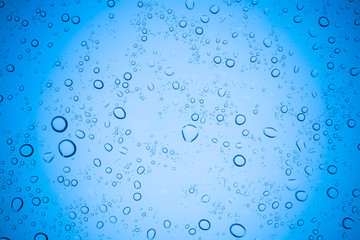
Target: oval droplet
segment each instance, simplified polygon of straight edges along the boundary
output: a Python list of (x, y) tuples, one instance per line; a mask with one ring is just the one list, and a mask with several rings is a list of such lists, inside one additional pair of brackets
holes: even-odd
[(244, 226), (238, 223), (235, 223), (230, 226), (230, 232), (232, 235), (233, 236), (237, 238), (241, 238), (245, 236), (246, 234), (246, 230)]
[(121, 107), (118, 107), (114, 108), (113, 112), (114, 116), (118, 119), (124, 119), (126, 117), (126, 113), (124, 109)]
[(275, 138), (277, 135), (277, 130), (271, 127), (265, 127), (263, 130), (264, 135), (270, 138)]
[(233, 159), (233, 163), (238, 167), (242, 167), (246, 164), (246, 160), (244, 156), (240, 155), (236, 155)]

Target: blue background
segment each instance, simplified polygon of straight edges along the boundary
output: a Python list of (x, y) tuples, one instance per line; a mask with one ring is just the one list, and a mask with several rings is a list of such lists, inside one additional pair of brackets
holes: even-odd
[[(0, 239), (203, 239), (360, 239), (359, 191), (360, 130), (360, 85), (359, 81), (360, 1), (268, 1), (262, 0), (194, 1), (114, 1), (95, 0), (60, 1), (20, 0), (16, 1), (0, 1), (0, 215)], [(211, 224), (209, 229), (200, 226), (203, 218)]]

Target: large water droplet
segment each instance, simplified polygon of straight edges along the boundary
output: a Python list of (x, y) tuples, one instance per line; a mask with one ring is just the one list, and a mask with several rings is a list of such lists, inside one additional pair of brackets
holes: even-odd
[(76, 145), (73, 143), (74, 142), (68, 139), (65, 139), (60, 142), (58, 146), (58, 149), (62, 157), (68, 158), (72, 156), (76, 153)]
[(155, 229), (152, 228), (148, 230), (147, 233), (147, 239), (152, 240), (155, 238), (156, 234), (156, 233)]
[(194, 8), (195, 4), (194, 1), (195, 0), (186, 0), (185, 3), (186, 8), (189, 10), (195, 9)]
[(238, 114), (235, 118), (235, 123), (238, 125), (243, 125), (246, 121), (246, 117), (242, 114)]
[(235, 223), (230, 226), (230, 232), (232, 235), (233, 236), (237, 238), (241, 238), (245, 236), (246, 234), (246, 230), (244, 226), (238, 223)]
[(263, 130), (264, 135), (270, 138), (275, 138), (277, 135), (277, 130), (271, 127), (265, 127)]
[(34, 150), (32, 146), (33, 145), (27, 144), (25, 144), (21, 146), (19, 151), (22, 156), (25, 157), (29, 157), (33, 154)]
[(118, 107), (114, 108), (113, 112), (114, 116), (118, 119), (124, 119), (126, 117), (126, 113), (124, 109), (121, 107)]
[(246, 160), (244, 156), (240, 155), (236, 155), (233, 159), (233, 163), (238, 167), (242, 167), (246, 164)]
[(182, 129), (182, 133), (183, 139), (187, 142), (192, 142), (198, 137), (199, 133), (198, 128), (195, 126), (191, 124), (186, 124)]
[(57, 116), (53, 118), (51, 122), (51, 125), (54, 131), (59, 132), (64, 132), (67, 128), (68, 124), (66, 119), (64, 117), (60, 116)]
[(201, 219), (198, 224), (198, 225), (200, 229), (205, 231), (210, 229), (211, 226), (210, 222), (206, 219)]
[(24, 203), (22, 199), (18, 197), (16, 197), (12, 200), (11, 205), (11, 209), (15, 212), (21, 211), (20, 210), (23, 206)]

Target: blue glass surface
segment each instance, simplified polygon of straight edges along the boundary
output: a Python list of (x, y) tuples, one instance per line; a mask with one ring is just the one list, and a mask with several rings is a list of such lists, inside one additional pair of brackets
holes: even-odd
[(49, 240), (58, 239), (81, 240), (134, 239), (177, 240), (254, 239), (258, 240), (281, 239), (309, 240), (340, 239), (359, 240), (360, 233), (360, 4), (358, 0), (281, 1), (277, 0), (167, 0), (150, 1), (98, 0), (45, 1), (41, 0), (0, 0), (0, 240)]

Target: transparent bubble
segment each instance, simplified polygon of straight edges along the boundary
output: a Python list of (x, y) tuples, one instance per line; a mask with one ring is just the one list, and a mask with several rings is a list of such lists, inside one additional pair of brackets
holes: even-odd
[(245, 236), (246, 234), (246, 230), (244, 226), (238, 223), (235, 223), (230, 226), (230, 232), (232, 235), (233, 236), (237, 238), (241, 238)]
[(299, 192), (298, 190), (295, 194), (296, 199), (301, 202), (304, 202), (308, 197), (308, 195), (305, 191), (301, 190)]
[(319, 18), (318, 22), (321, 27), (325, 27), (329, 26), (330, 23), (327, 17), (326, 17), (323, 16)]
[(263, 130), (264, 135), (270, 138), (275, 138), (277, 135), (277, 130), (271, 127), (265, 127)]
[(60, 155), (66, 158), (72, 157), (76, 152), (76, 146), (73, 141), (72, 141), (68, 139), (64, 139), (66, 140), (63, 140), (59, 143), (58, 148)]
[(21, 155), (21, 156), (25, 157), (29, 157), (33, 154), (34, 150), (32, 146), (33, 145), (27, 144), (25, 144), (21, 146), (19, 150), (19, 151)]
[(216, 5), (212, 5), (209, 10), (212, 14), (217, 14), (220, 10), (219, 6)]
[(236, 155), (235, 157), (234, 155), (233, 162), (236, 165), (234, 166), (241, 167), (245, 166), (246, 162), (246, 160), (244, 156), (240, 155)]
[(152, 228), (148, 230), (147, 233), (147, 239), (151, 240), (155, 239), (156, 234), (156, 230)]
[(182, 129), (182, 136), (185, 142), (192, 142), (198, 137), (199, 133), (199, 131), (197, 127), (191, 124), (186, 124)]
[(51, 122), (52, 129), (56, 132), (63, 132), (67, 129), (68, 125), (68, 123), (66, 119), (64, 117), (60, 116), (57, 116), (53, 118)]
[(205, 231), (209, 230), (211, 226), (210, 222), (206, 219), (201, 219), (198, 224), (198, 225), (200, 229)]
[(121, 107), (118, 107), (114, 108), (113, 112), (114, 116), (118, 119), (124, 119), (126, 117), (126, 113), (124, 109)]
[(103, 81), (99, 80), (95, 80), (93, 83), (94, 88), (99, 89), (101, 89), (105, 86), (104, 85)]
[(242, 114), (238, 114), (235, 118), (235, 123), (238, 125), (243, 125), (246, 121), (246, 117)]
[(24, 204), (24, 202), (22, 198), (16, 197), (12, 200), (11, 205), (11, 209), (15, 212), (16, 212), (20, 211)]

